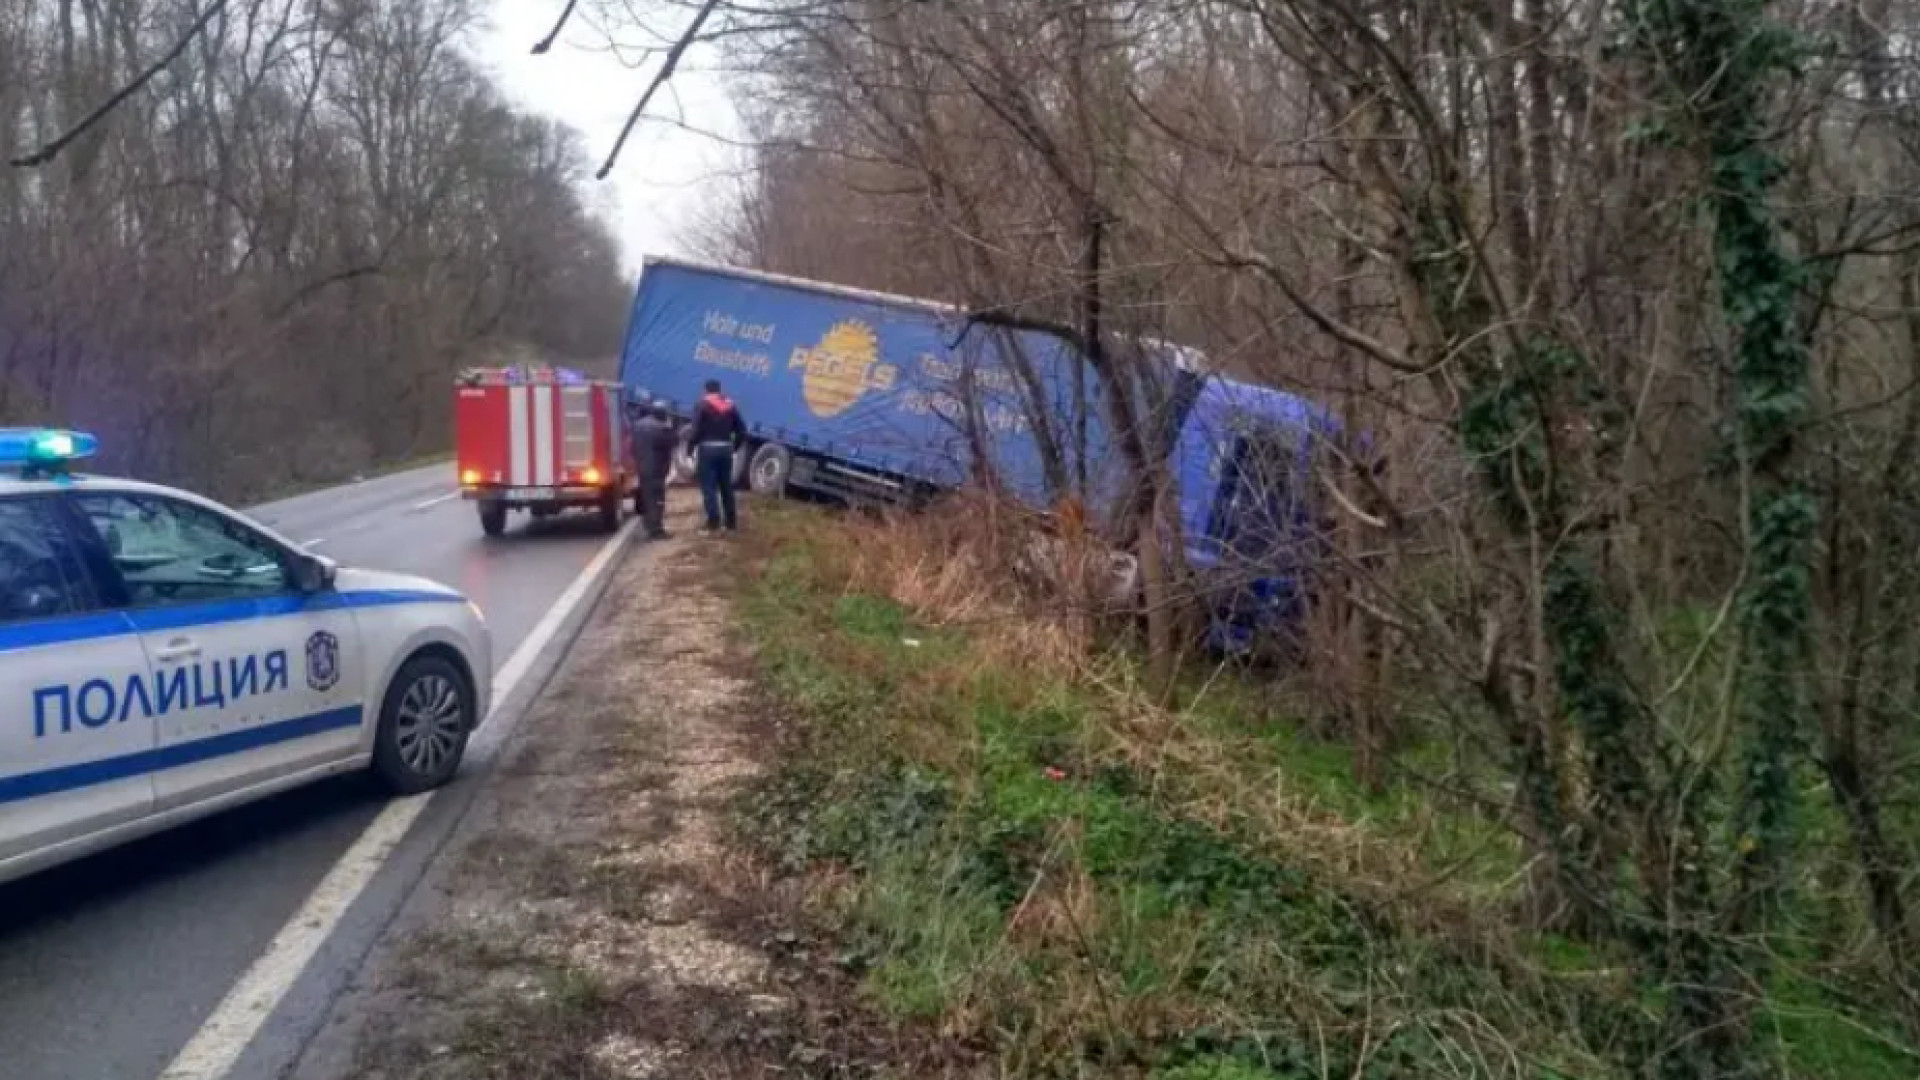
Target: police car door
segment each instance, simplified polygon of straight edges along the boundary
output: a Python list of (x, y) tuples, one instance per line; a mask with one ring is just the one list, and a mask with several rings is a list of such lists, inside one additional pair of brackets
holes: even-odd
[(337, 763), (360, 752), (364, 702), (360, 698), (361, 641), (352, 614), (331, 594), (302, 595), (293, 588), (289, 551), (230, 515), (181, 499), (141, 492), (76, 492), (72, 497), (103, 543), (124, 587), (128, 616), (140, 632), (153, 673), (152, 697), (158, 751), (170, 764), (155, 776), (156, 810), (166, 809)]
[(0, 702), (0, 862), (140, 818), (151, 810), (153, 787), (146, 769), (156, 733), (151, 719), (125, 704), (129, 687), (146, 682), (149, 664), (123, 615), (102, 610), (99, 597), (81, 559), (78, 538), (52, 495), (21, 495), (0, 498)]

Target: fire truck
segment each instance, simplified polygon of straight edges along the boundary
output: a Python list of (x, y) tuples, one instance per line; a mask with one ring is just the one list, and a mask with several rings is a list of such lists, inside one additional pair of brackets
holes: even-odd
[(477, 505), (482, 531), (491, 538), (504, 533), (509, 510), (527, 510), (538, 520), (571, 509), (590, 509), (598, 513), (600, 526), (609, 533), (619, 527), (624, 506), (635, 485), (621, 386), (615, 382), (590, 379), (573, 370), (537, 365), (518, 365), (499, 369), (474, 369), (463, 372), (456, 382), (456, 455), (461, 494)]

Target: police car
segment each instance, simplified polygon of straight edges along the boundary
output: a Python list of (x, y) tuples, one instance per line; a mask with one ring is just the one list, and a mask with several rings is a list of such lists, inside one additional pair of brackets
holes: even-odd
[(68, 467), (92, 455), (98, 442), (84, 433), (38, 429), (0, 429), (0, 882), (327, 776), (368, 768), (394, 793), (415, 794), (447, 782), (458, 768), (471, 730), (488, 712), (492, 673), (491, 640), (478, 609), (456, 592), (427, 580), (337, 567), (234, 512), (187, 492), (125, 480), (71, 475)]

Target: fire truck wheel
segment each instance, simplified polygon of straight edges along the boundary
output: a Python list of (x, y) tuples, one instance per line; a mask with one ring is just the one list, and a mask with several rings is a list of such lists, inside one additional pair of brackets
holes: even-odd
[(601, 500), (599, 506), (599, 525), (604, 532), (615, 532), (621, 524), (621, 513), (623, 502), (618, 493), (610, 490)]
[(484, 534), (489, 537), (499, 537), (504, 533), (507, 513), (506, 507), (502, 503), (492, 502), (483, 502), (478, 505), (480, 521)]

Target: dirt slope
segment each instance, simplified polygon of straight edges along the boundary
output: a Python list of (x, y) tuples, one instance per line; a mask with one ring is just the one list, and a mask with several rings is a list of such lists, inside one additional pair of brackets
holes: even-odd
[(795, 882), (777, 879), (729, 840), (729, 805), (779, 739), (771, 721), (759, 719), (746, 663), (730, 640), (726, 606), (713, 584), (730, 557), (730, 541), (695, 538), (687, 501), (677, 496), (672, 523), (684, 538), (638, 548), (626, 561), (551, 687), (528, 715), (431, 882), (402, 923), (416, 928), (383, 945), (295, 1075), (300, 1079), (589, 1078), (915, 1075), (887, 1064), (899, 1050), (893, 1035), (868, 1021), (825, 945), (809, 940)]

